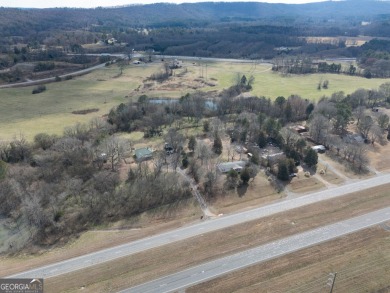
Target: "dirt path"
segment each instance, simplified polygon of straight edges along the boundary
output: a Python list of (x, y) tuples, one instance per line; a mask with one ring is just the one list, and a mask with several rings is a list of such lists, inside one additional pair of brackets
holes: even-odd
[(183, 170), (178, 167), (177, 169), (176, 169), (179, 174), (182, 175), (185, 180), (190, 183), (191, 188), (194, 196), (197, 200), (203, 212), (205, 217), (207, 218), (216, 216), (215, 214), (211, 212), (206, 202), (198, 190), (198, 186), (197, 185), (191, 177), (186, 174)]
[(351, 181), (352, 179), (348, 177), (344, 174), (339, 171), (338, 169), (333, 166), (328, 162), (324, 160), (319, 156), (318, 158), (318, 162), (319, 162), (328, 168), (334, 173), (341, 178), (345, 180), (345, 183), (347, 183)]
[(329, 188), (337, 186), (337, 185), (331, 183), (322, 178), (322, 176), (317, 173), (312, 176), (312, 177), (316, 178), (318, 180), (323, 183), (326, 187), (327, 188)]

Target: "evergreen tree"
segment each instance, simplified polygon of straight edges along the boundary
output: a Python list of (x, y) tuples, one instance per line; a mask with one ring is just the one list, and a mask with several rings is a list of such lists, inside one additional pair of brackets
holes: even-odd
[(247, 184), (249, 181), (251, 177), (250, 178), (250, 173), (248, 169), (249, 168), (244, 168), (241, 172), (240, 177), (243, 183), (243, 184)]
[(216, 154), (220, 155), (221, 154), (223, 149), (222, 142), (218, 134), (216, 132), (214, 136), (213, 150)]
[(314, 109), (314, 105), (315, 104), (311, 103), (306, 107), (306, 111), (305, 111), (307, 116), (309, 116), (312, 112)]
[(207, 120), (203, 122), (203, 132), (209, 132), (210, 130), (210, 125), (209, 120), (208, 122)]
[(289, 176), (289, 172), (287, 162), (285, 160), (281, 160), (278, 165), (278, 171), (277, 178), (283, 181), (288, 181), (290, 177)]
[(189, 165), (189, 161), (187, 155), (185, 155), (182, 160), (182, 165), (185, 170)]
[(258, 139), (258, 144), (260, 148), (262, 148), (266, 147), (267, 143), (267, 138), (264, 132), (262, 130), (259, 134)]
[(234, 170), (231, 170), (227, 173), (225, 185), (227, 189), (235, 189), (237, 187), (239, 178), (238, 173), (238, 172)]
[(317, 165), (318, 161), (318, 155), (316, 151), (310, 148), (307, 153), (304, 159), (304, 161), (308, 167), (312, 167)]
[(194, 136), (190, 136), (188, 144), (188, 149), (193, 152), (195, 150), (196, 146), (197, 143), (195, 138)]

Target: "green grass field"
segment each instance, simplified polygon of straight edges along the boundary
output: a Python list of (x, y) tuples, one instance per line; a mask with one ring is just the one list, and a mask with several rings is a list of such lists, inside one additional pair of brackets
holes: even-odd
[[(271, 71), (271, 65), (236, 64), (232, 63), (229, 64), (213, 63), (208, 65), (207, 74), (207, 78), (214, 78), (218, 79), (218, 89), (227, 88), (233, 83), (236, 78), (237, 74), (245, 74), (248, 79), (252, 74), (255, 78), (252, 93), (257, 96), (264, 96), (273, 99), (279, 96), (285, 96), (286, 98), (292, 94), (296, 94), (311, 100), (317, 100), (323, 96), (329, 96), (335, 92), (342, 91), (347, 94), (354, 92), (357, 88), (376, 89), (382, 84), (389, 81), (389, 79), (369, 79), (344, 75), (328, 74), (294, 75), (284, 76)], [(319, 81), (329, 80), (329, 88), (325, 90), (317, 90), (317, 86)]]
[[(108, 113), (111, 108), (129, 100), (128, 95), (141, 85), (144, 79), (161, 68), (161, 62), (149, 65), (131, 65), (125, 68), (122, 76), (118, 77), (119, 69), (114, 65), (68, 81), (46, 84), (47, 90), (41, 94), (31, 95), (32, 87), (9, 89), (0, 89), (0, 140), (8, 140), (21, 135), (30, 140), (38, 133), (61, 134), (66, 126), (87, 122), (95, 117), (100, 117)], [(369, 79), (340, 75), (321, 75), (317, 74), (301, 76), (294, 76), (284, 77), (271, 71), (271, 65), (261, 65), (230, 63), (208, 63), (206, 68), (203, 64), (203, 78), (216, 83), (215, 87), (206, 87), (199, 89), (204, 91), (224, 89), (232, 85), (237, 74), (256, 77), (253, 89), (253, 94), (259, 96), (265, 96), (273, 99), (280, 95), (287, 97), (292, 94), (296, 94), (308, 99), (316, 100), (325, 95), (330, 95), (334, 92), (341, 91), (350, 93), (359, 88), (377, 88), (388, 80), (380, 79)], [(175, 88), (146, 92), (153, 97), (179, 97), (188, 91)], [(188, 72), (183, 77), (183, 83), (199, 77), (202, 73), (202, 67), (185, 61), (184, 65), (188, 65)], [(74, 115), (71, 111), (98, 108), (98, 112), (82, 115)], [(318, 91), (317, 87), (318, 81), (329, 80), (329, 89)]]
[[(116, 66), (108, 68), (104, 68), (81, 77), (78, 77), (72, 80), (47, 84), (47, 90), (40, 94), (32, 95), (31, 92), (34, 87), (30, 87), (0, 90), (0, 140), (4, 140), (11, 139), (15, 136), (23, 135), (29, 140), (33, 138), (35, 134), (42, 132), (53, 134), (61, 134), (65, 126), (71, 126), (79, 122), (82, 123), (90, 121), (94, 117), (100, 117), (108, 113), (111, 108), (119, 104), (128, 100), (126, 96), (141, 84), (144, 77), (150, 75), (151, 68), (130, 68), (124, 72), (120, 78), (114, 78), (120, 72)], [(77, 115), (71, 113), (76, 110), (90, 109), (97, 107), (100, 111), (84, 115)]]

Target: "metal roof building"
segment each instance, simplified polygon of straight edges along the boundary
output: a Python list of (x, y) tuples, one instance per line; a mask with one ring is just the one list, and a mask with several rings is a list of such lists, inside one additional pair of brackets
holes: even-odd
[(245, 161), (233, 161), (235, 162), (231, 162), (221, 163), (217, 165), (218, 170), (223, 173), (226, 173), (234, 169), (235, 170), (239, 172), (241, 169), (245, 167), (246, 163)]
[(151, 158), (152, 158), (153, 152), (154, 151), (150, 148), (140, 148), (135, 150), (135, 159), (138, 161), (147, 160)]

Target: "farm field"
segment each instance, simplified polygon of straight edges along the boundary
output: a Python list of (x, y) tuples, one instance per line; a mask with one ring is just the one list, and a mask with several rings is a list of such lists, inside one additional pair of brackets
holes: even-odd
[[(15, 136), (22, 135), (30, 141), (37, 133), (44, 132), (51, 134), (61, 134), (65, 126), (71, 126), (77, 123), (85, 123), (89, 121), (94, 117), (100, 117), (108, 113), (111, 108), (127, 100), (126, 95), (140, 84), (144, 73), (142, 69), (138, 70), (138, 75), (129, 77), (126, 72), (119, 78), (114, 78), (120, 72), (116, 66), (95, 71), (87, 75), (75, 78), (71, 80), (55, 83), (46, 84), (47, 90), (43, 93), (32, 95), (31, 92), (34, 86), (29, 87), (2, 89), (0, 91), (0, 101), (2, 105), (0, 108), (0, 140), (12, 139)], [(73, 114), (70, 112), (84, 109), (99, 109), (99, 111), (84, 115), (79, 115)]]
[[(48, 279), (46, 284), (48, 292), (60, 291), (75, 292), (81, 289), (86, 292), (103, 292), (114, 291), (136, 285), (185, 268), (219, 257), (240, 251), (316, 227), (369, 212), (388, 204), (390, 199), (387, 185), (371, 189), (369, 192), (359, 192), (334, 200), (318, 203), (283, 213), (282, 217), (278, 215), (268, 217), (197, 237), (126, 257), (88, 269)], [(326, 259), (327, 253), (324, 249), (324, 253), (305, 253), (305, 263), (289, 266), (279, 273), (277, 265), (274, 270), (269, 270), (270, 266), (263, 264), (259, 266), (270, 272), (274, 272), (279, 274), (291, 272), (290, 278), (294, 278), (294, 272), (298, 268), (306, 274), (306, 278), (315, 278), (319, 275), (311, 275), (311, 264), (319, 259)], [(378, 259), (380, 253), (389, 247), (384, 245), (384, 250), (377, 250), (377, 237), (365, 237), (362, 246), (358, 245), (361, 234), (354, 234), (347, 237), (353, 237), (354, 248), (369, 249), (376, 246), (377, 254), (367, 254), (374, 261)], [(211, 290), (215, 288), (213, 284), (206, 283), (206, 287), (196, 288), (191, 292), (203, 292), (204, 288)], [(346, 253), (342, 261), (347, 262), (356, 260), (356, 256)], [(327, 266), (321, 268), (327, 275), (334, 267)], [(246, 283), (239, 283), (237, 287), (244, 287)], [(253, 270), (250, 276), (256, 275), (257, 270)], [(379, 288), (377, 283), (370, 288)], [(311, 248), (318, 252), (318, 246)], [(326, 243), (329, 247), (333, 249), (332, 244)], [(294, 254), (286, 257), (293, 257), (299, 254)], [(384, 232), (378, 236), (383, 238)], [(345, 245), (339, 246), (345, 249)], [(285, 264), (285, 260), (281, 262)]]
[[(253, 87), (252, 94), (258, 96), (264, 96), (268, 98), (274, 99), (279, 96), (283, 96), (287, 97), (293, 94), (299, 95), (304, 98), (312, 100), (317, 100), (325, 95), (330, 96), (332, 93), (342, 91), (347, 94), (351, 93), (359, 88), (377, 89), (382, 84), (389, 81), (386, 79), (369, 79), (358, 77), (344, 75), (326, 74), (295, 75), (283, 76), (272, 71), (270, 64), (260, 64), (256, 65), (252, 64), (220, 63), (208, 64), (207, 75), (210, 78), (216, 78), (218, 81), (218, 85), (215, 89), (220, 89), (230, 87), (238, 74), (244, 74), (248, 77), (252, 75), (256, 78)], [(320, 81), (329, 80), (329, 88), (325, 90), (317, 90), (317, 85)]]
[[(271, 71), (271, 64), (265, 64), (258, 65), (252, 64), (217, 62), (196, 64), (189, 62), (184, 62), (184, 67), (175, 71), (175, 76), (161, 85), (150, 81), (147, 86), (143, 84), (145, 79), (162, 68), (160, 61), (156, 63), (125, 67), (123, 74), (118, 77), (119, 68), (115, 65), (98, 70), (86, 75), (62, 82), (46, 84), (47, 91), (32, 96), (31, 92), (34, 87), (7, 89), (0, 89), (0, 140), (8, 140), (22, 135), (30, 141), (38, 133), (61, 134), (65, 126), (71, 126), (77, 123), (85, 123), (96, 117), (101, 117), (109, 112), (111, 108), (146, 93), (149, 97), (168, 97), (177, 98), (187, 93), (198, 90), (214, 92), (228, 87), (233, 84), (238, 75), (255, 76), (252, 94), (258, 96), (265, 96), (273, 99), (281, 95), (288, 97), (292, 94), (297, 94), (308, 99), (317, 100), (324, 95), (330, 95), (334, 92), (341, 91), (350, 93), (359, 88), (376, 88), (387, 81), (386, 79), (367, 79), (342, 75), (320, 74), (284, 77)], [(318, 82), (325, 79), (329, 81), (329, 89), (320, 91), (316, 89)], [(84, 109), (99, 109), (99, 111), (83, 115), (75, 115), (70, 112)]]

